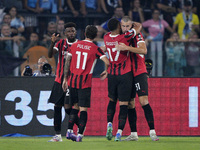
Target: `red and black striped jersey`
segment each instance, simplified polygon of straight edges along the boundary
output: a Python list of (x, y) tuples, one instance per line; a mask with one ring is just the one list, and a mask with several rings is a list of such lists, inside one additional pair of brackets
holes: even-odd
[(87, 40), (82, 40), (84, 41), (79, 41), (73, 44), (67, 54), (72, 56), (70, 67), (70, 75), (68, 81), (68, 86), (72, 87), (73, 88), (82, 89), (91, 87), (92, 77), (93, 70), (96, 63), (96, 59), (106, 57), (105, 53), (97, 46), (91, 41)]
[[(56, 76), (55, 81), (61, 84), (63, 82), (64, 72), (65, 59), (67, 54), (67, 52), (73, 43), (68, 42), (68, 40), (66, 39), (60, 39), (62, 40), (58, 41), (54, 47), (54, 49), (55, 49), (59, 52), (58, 59), (56, 74)], [(78, 39), (76, 39), (74, 43), (78, 41)]]
[[(145, 58), (143, 54), (141, 54), (131, 53), (131, 57), (132, 65), (133, 73), (134, 77), (143, 73), (147, 73), (145, 62)], [(138, 43), (143, 42), (145, 42), (142, 34), (140, 33), (137, 35), (133, 38), (132, 38), (130, 42), (131, 42), (131, 46), (134, 47), (138, 47)]]
[[(129, 54), (129, 51), (117, 51), (115, 47), (116, 44), (120, 43), (124, 43), (127, 45), (129, 45), (129, 40), (134, 37), (136, 33), (134, 29), (132, 30), (130, 30), (124, 34), (112, 35), (111, 36), (111, 32), (107, 33), (104, 37), (104, 41), (106, 48), (107, 52), (108, 52), (110, 64), (108, 68), (108, 73), (112, 75), (122, 75), (131, 71), (131, 62)], [(126, 39), (125, 37), (126, 35)]]

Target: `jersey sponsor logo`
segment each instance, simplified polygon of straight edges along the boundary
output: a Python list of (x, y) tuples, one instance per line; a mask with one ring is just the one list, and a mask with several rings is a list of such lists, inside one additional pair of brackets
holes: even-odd
[(138, 34), (138, 41), (142, 41), (142, 38), (140, 34)]
[(67, 53), (67, 51), (62, 51), (62, 55), (64, 56), (64, 59), (66, 59)]
[(66, 56), (67, 55), (67, 51), (62, 51), (62, 55)]
[(77, 48), (85, 49), (86, 50), (90, 50), (91, 46), (79, 44), (78, 43)]

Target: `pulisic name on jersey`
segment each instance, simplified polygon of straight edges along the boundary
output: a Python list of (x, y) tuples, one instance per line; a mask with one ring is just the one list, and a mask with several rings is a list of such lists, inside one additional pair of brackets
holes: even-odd
[(78, 48), (85, 49), (86, 50), (90, 50), (91, 46), (87, 45), (78, 44), (77, 47)]

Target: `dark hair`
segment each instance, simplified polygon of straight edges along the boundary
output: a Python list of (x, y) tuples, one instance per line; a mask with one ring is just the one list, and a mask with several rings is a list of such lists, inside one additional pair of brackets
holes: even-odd
[(184, 2), (183, 0), (184, 6), (192, 6), (192, 1), (188, 0), (184, 0)]
[(92, 40), (97, 36), (97, 34), (98, 30), (97, 30), (96, 26), (92, 25), (87, 25), (89, 26), (86, 26), (85, 32), (86, 38), (88, 38)]
[(13, 6), (8, 9), (8, 13), (10, 14), (10, 10), (13, 8), (17, 9), (16, 10), (16, 18), (20, 18), (20, 15), (18, 15), (18, 10), (16, 6)]
[(156, 11), (158, 11), (160, 14), (160, 10), (156, 8), (154, 9), (152, 9), (152, 14)]
[(12, 16), (8, 13), (7, 13), (3, 16), (3, 20), (5, 16), (10, 16), (10, 17)]
[(64, 27), (65, 29), (69, 27), (73, 27), (76, 28), (76, 24), (72, 22), (69, 22), (65, 24)]
[(120, 21), (115, 18), (110, 18), (112, 19), (109, 19), (107, 26), (110, 31), (112, 31), (116, 30), (120, 22)]
[(17, 7), (16, 6), (12, 6), (9, 8), (9, 12), (12, 8), (15, 8), (17, 12)]
[(39, 35), (38, 32), (34, 31), (29, 34), (32, 35), (30, 34), (35, 34)]
[(65, 22), (65, 18), (63, 17), (61, 17), (58, 21), (62, 20), (63, 21)]

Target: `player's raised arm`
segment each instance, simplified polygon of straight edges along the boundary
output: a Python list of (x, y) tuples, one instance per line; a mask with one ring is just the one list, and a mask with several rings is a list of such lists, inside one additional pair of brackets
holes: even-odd
[(135, 29), (136, 33), (136, 35), (140, 33), (142, 28), (142, 24), (137, 22), (133, 22), (133, 28), (131, 29)]
[(123, 34), (125, 34), (125, 36), (124, 37), (128, 39), (126, 40), (128, 40), (135, 37), (138, 33), (139, 34), (142, 28), (142, 25), (140, 23), (136, 22), (133, 23), (133, 28), (132, 28)]
[(52, 56), (58, 52), (55, 48), (54, 50), (54, 47), (55, 43), (57, 39), (59, 36), (59, 35), (58, 33), (55, 37), (55, 33), (54, 33), (51, 38), (51, 44), (48, 50), (48, 57), (50, 58), (54, 57)]

